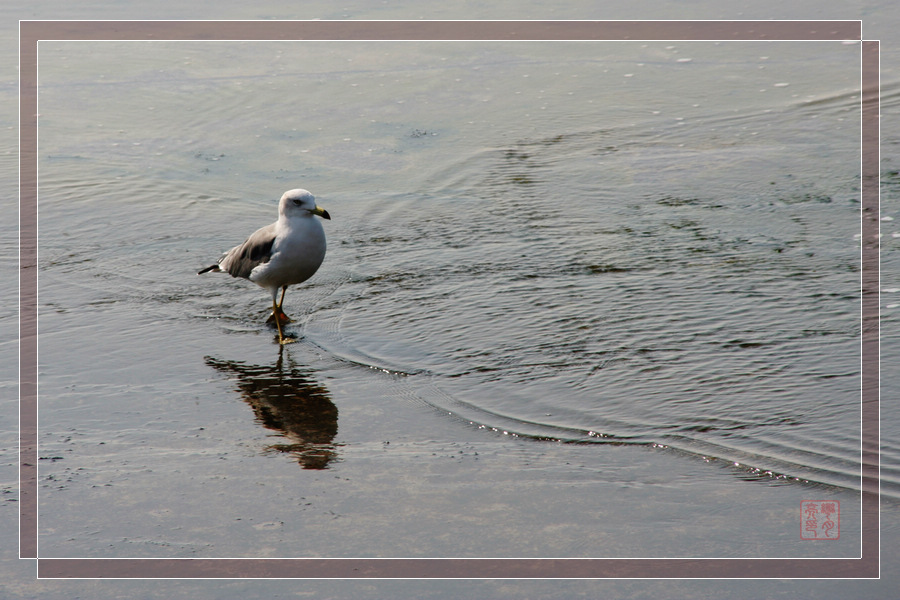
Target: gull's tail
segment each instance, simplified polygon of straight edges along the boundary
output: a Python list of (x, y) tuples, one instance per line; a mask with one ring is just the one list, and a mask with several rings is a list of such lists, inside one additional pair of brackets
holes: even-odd
[(220, 270), (219, 266), (218, 264), (214, 264), (199, 271), (198, 274), (199, 275), (212, 271), (216, 271)]

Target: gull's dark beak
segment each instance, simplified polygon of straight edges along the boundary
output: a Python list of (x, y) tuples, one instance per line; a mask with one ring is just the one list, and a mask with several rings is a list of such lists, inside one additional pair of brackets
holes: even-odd
[(328, 212), (324, 209), (318, 206), (316, 206), (314, 210), (311, 211), (312, 213), (321, 217), (325, 219), (330, 220), (331, 218)]

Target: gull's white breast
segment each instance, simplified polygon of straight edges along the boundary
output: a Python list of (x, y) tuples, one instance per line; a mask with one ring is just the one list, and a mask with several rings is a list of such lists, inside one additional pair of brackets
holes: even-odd
[(274, 288), (302, 283), (311, 277), (323, 262), (326, 251), (325, 233), (321, 223), (311, 215), (286, 219), (279, 219), (276, 225), (276, 238), (273, 244), (270, 260), (255, 267), (251, 273), (249, 279), (264, 288)]

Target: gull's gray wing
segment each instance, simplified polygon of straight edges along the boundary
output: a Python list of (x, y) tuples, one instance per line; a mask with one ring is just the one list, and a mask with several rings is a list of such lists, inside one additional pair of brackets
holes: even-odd
[(227, 272), (234, 277), (249, 278), (250, 274), (255, 267), (270, 260), (272, 247), (276, 238), (276, 224), (274, 223), (255, 231), (244, 243), (229, 250), (216, 265), (211, 266), (199, 272), (200, 274), (213, 270)]

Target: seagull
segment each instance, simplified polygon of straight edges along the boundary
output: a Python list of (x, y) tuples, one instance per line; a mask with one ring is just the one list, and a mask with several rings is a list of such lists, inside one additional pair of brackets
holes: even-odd
[[(294, 341), (283, 336), (282, 324), (292, 321), (283, 311), (282, 306), (288, 286), (303, 283), (316, 272), (323, 261), (326, 251), (325, 233), (321, 223), (315, 216), (330, 220), (330, 213), (316, 205), (314, 195), (303, 189), (293, 189), (284, 193), (279, 202), (277, 221), (254, 232), (246, 241), (226, 252), (217, 263), (198, 271), (201, 275), (208, 272), (221, 272), (250, 280), (271, 293), (273, 310), (268, 322), (275, 321), (281, 345)], [(280, 301), (275, 302), (280, 288), (281, 292)]]

